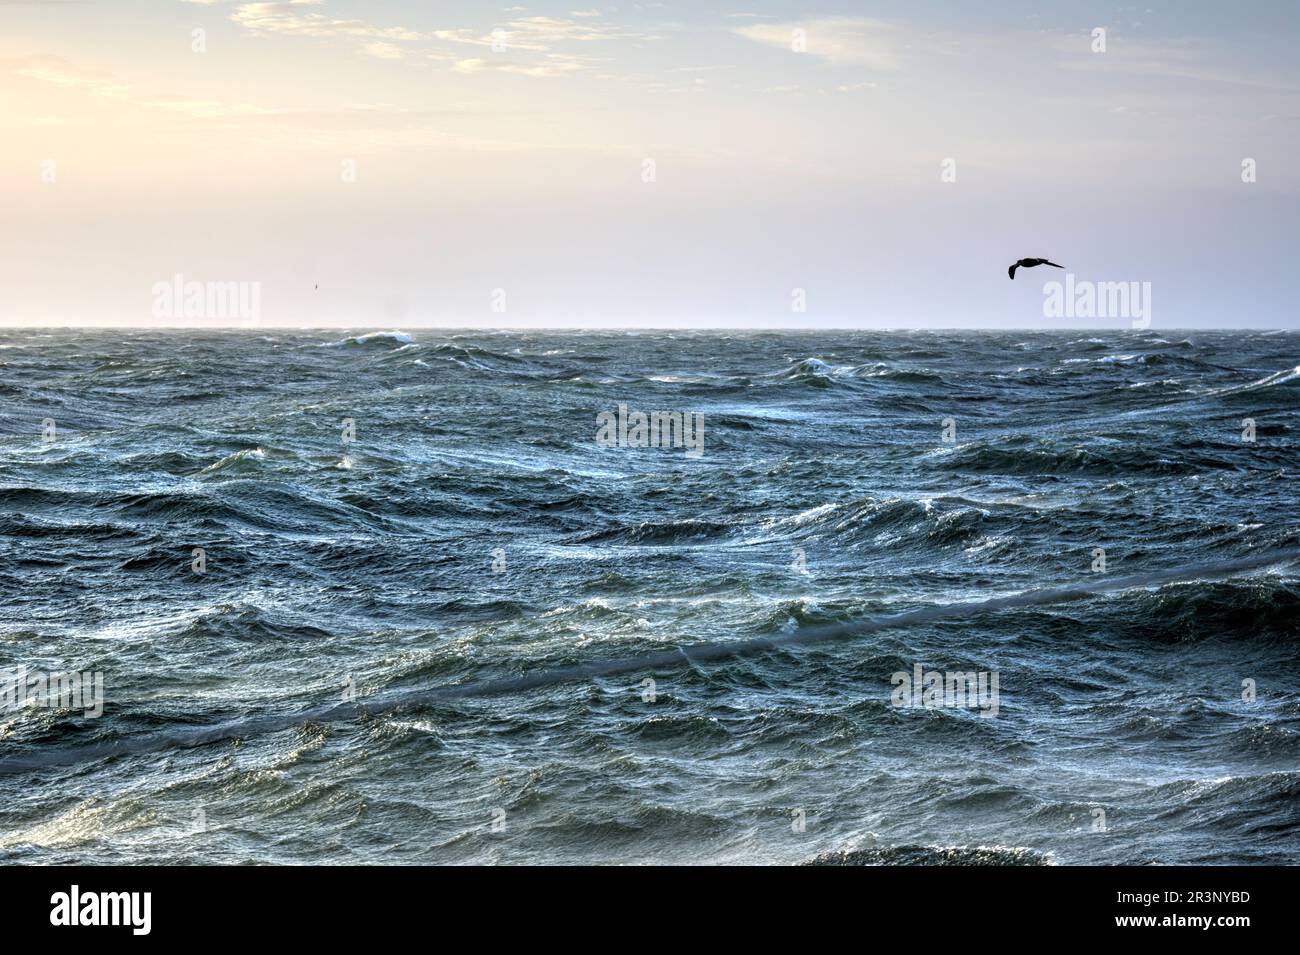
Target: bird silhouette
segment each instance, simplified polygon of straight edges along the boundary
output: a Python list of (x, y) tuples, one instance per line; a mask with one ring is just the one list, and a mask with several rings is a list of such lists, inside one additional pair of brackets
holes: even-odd
[(1015, 272), (1018, 267), (1022, 267), (1029, 268), (1044, 264), (1058, 268), (1064, 268), (1062, 266), (1043, 258), (1022, 258), (1008, 268), (1008, 274), (1010, 279), (1014, 280)]

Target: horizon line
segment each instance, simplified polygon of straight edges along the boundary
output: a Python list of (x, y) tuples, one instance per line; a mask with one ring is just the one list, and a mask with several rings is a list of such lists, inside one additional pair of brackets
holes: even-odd
[(644, 332), (734, 333), (739, 332), (768, 333), (809, 333), (854, 331), (900, 333), (923, 332), (1009, 332), (1032, 333), (1081, 331), (1118, 334), (1145, 332), (1272, 332), (1300, 333), (1300, 328), (1265, 326), (1173, 326), (1139, 329), (1127, 328), (1111, 329), (1082, 326), (1029, 327), (1011, 326), (923, 326), (919, 327), (831, 326), (806, 327), (762, 326), (614, 326), (524, 326), (360, 325), (249, 325), (241, 324), (177, 325), (90, 324), (62, 324), (10, 325), (0, 324), (0, 333), (11, 331), (84, 330), (111, 331), (315, 331), (407, 332), (432, 331), (488, 333), (495, 332)]

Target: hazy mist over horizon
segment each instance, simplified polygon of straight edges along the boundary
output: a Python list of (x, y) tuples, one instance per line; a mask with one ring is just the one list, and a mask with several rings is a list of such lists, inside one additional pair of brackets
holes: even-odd
[[(848, 329), (1056, 328), (1126, 331), (1128, 318), (1048, 317), (1043, 284), (1067, 275), (1045, 267), (1005, 275), (1017, 257), (1048, 256), (1082, 283), (1149, 283), (1151, 328), (1298, 328), (1295, 286), (1300, 74), (1294, 56), (1300, 13), (1292, 4), (1171, 4), (952, 3), (484, 4), (305, 0), (259, 3), (124, 0), (116, 3), (0, 3), (0, 196), (4, 210), (1, 324), (214, 327)], [(195, 282), (256, 288), (256, 321), (156, 309), (159, 286)]]

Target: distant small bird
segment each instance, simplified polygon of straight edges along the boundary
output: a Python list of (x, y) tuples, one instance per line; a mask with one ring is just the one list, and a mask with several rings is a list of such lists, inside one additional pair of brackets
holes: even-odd
[(1014, 280), (1015, 272), (1018, 267), (1032, 268), (1044, 264), (1058, 268), (1064, 267), (1043, 258), (1022, 258), (1008, 268), (1008, 274), (1010, 279)]

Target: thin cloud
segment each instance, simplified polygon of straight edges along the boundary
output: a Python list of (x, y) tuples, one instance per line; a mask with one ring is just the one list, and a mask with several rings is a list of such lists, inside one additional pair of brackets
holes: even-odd
[(1048, 46), (1063, 56), (1056, 66), (1062, 69), (1178, 79), (1289, 92), (1300, 90), (1294, 82), (1236, 67), (1216, 66), (1216, 56), (1222, 55), (1214, 44), (1190, 40), (1156, 43), (1112, 37), (1105, 53), (1092, 53), (1089, 35), (1055, 37), (1048, 41)]
[[(573, 19), (549, 16), (518, 17), (491, 31), (467, 28), (445, 28), (423, 31), (401, 26), (379, 25), (355, 18), (339, 18), (326, 13), (301, 10), (303, 6), (321, 6), (319, 0), (288, 0), (284, 2), (240, 3), (230, 19), (255, 35), (278, 35), (322, 39), (348, 39), (365, 41), (358, 51), (367, 56), (388, 60), (404, 59), (409, 49), (398, 44), (410, 44), (427, 59), (452, 61), (454, 70), (461, 73), (500, 72), (539, 77), (560, 76), (586, 69), (582, 56), (553, 52), (569, 44), (620, 41), (651, 41), (658, 36), (591, 20), (599, 11), (573, 11)], [(448, 53), (449, 47), (464, 46), (492, 49), (498, 60), (478, 56), (464, 57)], [(544, 58), (518, 59), (521, 54), (545, 54)]]
[(404, 50), (396, 44), (384, 41), (374, 41), (363, 45), (362, 50), (364, 54), (380, 59), (395, 60), (404, 58)]
[(856, 64), (885, 72), (901, 69), (900, 51), (905, 47), (902, 32), (896, 25), (868, 18), (822, 18), (777, 24), (758, 23), (734, 28), (732, 32), (749, 40), (794, 52), (801, 38), (803, 49), (798, 52), (832, 62)]
[(32, 56), (0, 64), (1, 72), (98, 97), (110, 99), (138, 108), (185, 115), (191, 118), (268, 115), (274, 112), (248, 103), (232, 103), (167, 94), (139, 92), (132, 84), (123, 82), (101, 72), (83, 69), (56, 56)]
[(453, 68), (458, 73), (476, 73), (491, 71), (535, 77), (550, 77), (568, 75), (587, 69), (586, 65), (566, 59), (561, 59), (529, 66), (498, 60), (487, 60), (480, 58), (472, 58), (458, 61)]
[(257, 34), (280, 34), (321, 38), (342, 37), (413, 41), (421, 39), (423, 35), (401, 26), (381, 27), (356, 19), (339, 18), (320, 13), (300, 12), (300, 8), (318, 4), (299, 2), (262, 2), (241, 4), (231, 15), (230, 20)]

